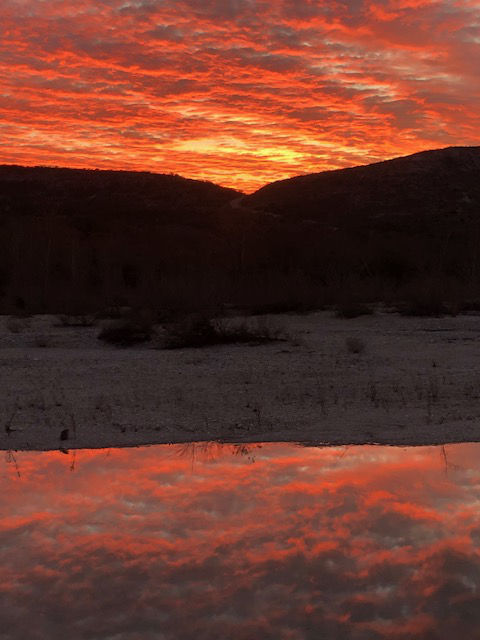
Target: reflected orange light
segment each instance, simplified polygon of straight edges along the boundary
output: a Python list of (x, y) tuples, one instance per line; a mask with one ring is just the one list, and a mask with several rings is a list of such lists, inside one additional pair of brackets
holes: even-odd
[(32, 615), (38, 622), (38, 637), (56, 638), (124, 634), (171, 638), (190, 637), (201, 630), (205, 637), (256, 638), (281, 637), (281, 629), (292, 629), (292, 637), (303, 637), (309, 629), (323, 637), (360, 637), (397, 638), (450, 637), (454, 630), (469, 638), (478, 626), (477, 590), (480, 582), (480, 514), (474, 507), (480, 499), (479, 444), (447, 446), (445, 458), (436, 447), (401, 449), (390, 447), (309, 448), (278, 444), (227, 446), (198, 444), (103, 451), (77, 451), (74, 473), (69, 458), (60, 453), (18, 453), (3, 464), (4, 490), (1, 495), (0, 546), (0, 613), (7, 640), (28, 636)]

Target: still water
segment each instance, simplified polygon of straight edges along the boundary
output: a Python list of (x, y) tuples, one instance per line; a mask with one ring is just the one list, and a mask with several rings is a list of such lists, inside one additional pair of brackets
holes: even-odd
[(442, 447), (397, 448), (374, 446), (319, 448), (280, 444), (238, 446), (197, 444), (89, 451), (3, 454), (0, 535), (0, 639), (207, 640), (431, 639), (480, 638), (480, 444), (465, 444)]

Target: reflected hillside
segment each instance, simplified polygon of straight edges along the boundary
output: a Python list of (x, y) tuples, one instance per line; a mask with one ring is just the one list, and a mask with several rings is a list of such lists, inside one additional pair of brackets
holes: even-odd
[(384, 639), (474, 637), (480, 621), (478, 590), (480, 583), (479, 444), (407, 449), (384, 447), (315, 448), (267, 444), (255, 449), (255, 465), (233, 447), (195, 448), (195, 463), (192, 470), (191, 449), (183, 445), (119, 450), (77, 451), (75, 471), (70, 473), (72, 458), (59, 452), (20, 453), (2, 465), (1, 584), (0, 616), (4, 640), (57, 638), (180, 639), (206, 638), (257, 639), (315, 638)]

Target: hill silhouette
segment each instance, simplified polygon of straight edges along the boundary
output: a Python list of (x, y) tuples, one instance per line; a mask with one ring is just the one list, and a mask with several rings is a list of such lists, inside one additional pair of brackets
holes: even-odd
[(13, 165), (2, 165), (0, 169), (0, 214), (4, 216), (14, 212), (20, 215), (38, 215), (52, 214), (91, 221), (95, 219), (97, 225), (123, 219), (139, 224), (153, 222), (183, 224), (205, 228), (211, 225), (212, 212), (239, 194), (234, 190), (218, 186), (210, 182), (187, 179), (180, 176), (140, 172), (39, 167), (25, 167)]
[(0, 299), (3, 310), (9, 310), (12, 306), (34, 310), (51, 310), (93, 308), (114, 304), (144, 303), (156, 293), (153, 283), (173, 274), (177, 276), (203, 270), (225, 250), (224, 243), (218, 236), (217, 210), (239, 195), (236, 191), (204, 181), (191, 180), (175, 175), (166, 175), (143, 172), (88, 170), (7, 165), (0, 167), (0, 223), (2, 230), (0, 238)]
[(420, 152), (412, 155), (367, 165), (306, 175), (271, 183), (244, 199), (243, 204), (299, 221), (331, 222), (336, 223), (341, 221), (354, 223), (360, 219), (374, 220), (387, 216), (424, 216), (478, 213), (480, 205), (480, 147), (450, 147), (444, 149)]
[(424, 297), (480, 297), (480, 147), (451, 147), (358, 167), (306, 175), (271, 183), (249, 196), (206, 182), (144, 172), (103, 171), (37, 167), (0, 166), (0, 310), (71, 312), (117, 305), (196, 310), (225, 303), (261, 308), (308, 308), (350, 300), (390, 300), (415, 294)]

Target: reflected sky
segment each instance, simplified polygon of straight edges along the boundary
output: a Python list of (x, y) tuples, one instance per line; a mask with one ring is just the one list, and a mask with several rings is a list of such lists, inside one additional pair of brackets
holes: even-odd
[(277, 444), (237, 446), (209, 445), (162, 445), (148, 448), (87, 451), (5, 454), (1, 466), (2, 481), (0, 535), (0, 640), (22, 639), (197, 640), (220, 638), (247, 640), (389, 639), (479, 637), (480, 619), (480, 444), (409, 448), (371, 446), (322, 448)]

